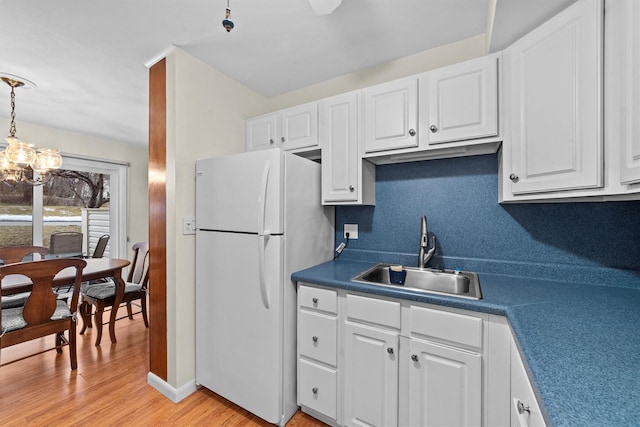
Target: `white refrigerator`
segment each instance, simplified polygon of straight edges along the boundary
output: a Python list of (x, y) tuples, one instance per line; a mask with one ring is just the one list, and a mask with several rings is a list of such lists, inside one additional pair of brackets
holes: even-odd
[(329, 260), (333, 254), (334, 209), (321, 206), (320, 164), (277, 149), (273, 149), (200, 160), (196, 161), (196, 382), (244, 408), (271, 423), (284, 425), (296, 411), (296, 289), (290, 278), (292, 272)]

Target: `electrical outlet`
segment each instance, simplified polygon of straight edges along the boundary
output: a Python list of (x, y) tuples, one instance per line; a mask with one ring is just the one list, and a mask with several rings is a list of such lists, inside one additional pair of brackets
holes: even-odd
[(358, 224), (344, 224), (344, 235), (343, 233), (344, 238), (346, 238), (346, 234), (348, 231), (349, 235), (349, 239), (351, 240), (358, 239)]
[(196, 234), (196, 223), (194, 218), (192, 217), (183, 217), (182, 220), (182, 231), (183, 235), (187, 235)]

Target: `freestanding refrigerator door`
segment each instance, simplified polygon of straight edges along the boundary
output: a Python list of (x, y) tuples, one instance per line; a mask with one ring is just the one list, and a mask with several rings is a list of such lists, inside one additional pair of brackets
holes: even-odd
[(265, 231), (271, 234), (281, 234), (283, 230), (283, 199), (282, 194), (283, 150), (273, 149), (199, 160), (196, 163), (196, 227), (201, 229), (231, 231), (263, 234)]
[[(196, 314), (196, 381), (202, 385), (255, 414), (269, 422), (279, 424), (283, 415), (282, 372), (283, 332), (281, 283), (283, 240), (282, 236), (267, 237), (241, 233), (209, 232), (197, 230)], [(264, 245), (264, 281), (259, 280), (258, 247), (260, 243)]]

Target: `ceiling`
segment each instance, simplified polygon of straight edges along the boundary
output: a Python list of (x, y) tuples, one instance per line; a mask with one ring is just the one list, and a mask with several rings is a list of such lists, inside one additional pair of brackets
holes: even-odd
[[(331, 14), (317, 16), (306, 0), (229, 0), (234, 28), (229, 34), (221, 25), (227, 0), (32, 0), (26, 1), (0, 0), (0, 15), (6, 19), (0, 29), (0, 73), (21, 76), (37, 84), (35, 89), (16, 88), (16, 120), (19, 137), (21, 121), (141, 145), (147, 144), (148, 124), (148, 70), (144, 64), (173, 44), (266, 97), (274, 96), (408, 55), (485, 33), (490, 9), (496, 4), (490, 52), (502, 49), (576, 0), (346, 0)], [(10, 118), (9, 87), (3, 84), (0, 88), (0, 117)]]

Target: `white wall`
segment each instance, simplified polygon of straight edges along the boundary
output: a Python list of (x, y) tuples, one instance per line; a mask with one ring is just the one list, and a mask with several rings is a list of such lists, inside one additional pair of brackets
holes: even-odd
[(167, 56), (167, 255), (167, 311), (168, 383), (177, 389), (195, 378), (195, 326), (194, 322), (195, 290), (195, 239), (193, 235), (184, 236), (181, 229), (182, 217), (195, 215), (195, 189), (194, 166), (196, 159), (244, 151), (243, 124), (244, 119), (268, 112), (422, 72), (484, 55), (484, 36), (479, 36), (443, 47), (426, 51), (279, 96), (266, 99), (179, 49), (172, 49)]
[[(101, 159), (105, 159), (129, 163), (128, 178), (127, 212), (128, 224), (127, 236), (129, 237), (128, 249), (135, 242), (148, 240), (148, 147), (134, 145), (87, 135), (18, 122), (17, 127), (17, 135), (24, 141), (30, 142), (39, 147), (59, 149), (62, 154), (71, 154)], [(8, 119), (0, 118), (0, 129), (9, 129), (10, 123)]]
[(179, 49), (174, 49), (166, 56), (167, 86), (167, 169), (166, 175), (167, 233), (167, 354), (168, 360), (167, 383), (177, 389), (195, 378), (195, 235), (182, 235), (182, 217), (195, 215), (195, 160), (203, 158), (244, 151), (244, 118), (256, 114), (266, 101), (263, 97), (250, 90)]

